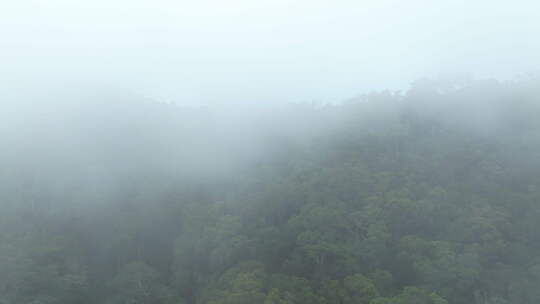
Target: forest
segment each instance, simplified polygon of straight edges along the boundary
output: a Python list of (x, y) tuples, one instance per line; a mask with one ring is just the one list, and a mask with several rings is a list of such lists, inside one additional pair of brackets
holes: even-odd
[(153, 101), (128, 94), (73, 95), (39, 100), (18, 100), (0, 111), (0, 304), (491, 304), (540, 304), (540, 78), (531, 76), (508, 81), (454, 78), (419, 79), (405, 92), (378, 91), (337, 103), (238, 104), (191, 107)]

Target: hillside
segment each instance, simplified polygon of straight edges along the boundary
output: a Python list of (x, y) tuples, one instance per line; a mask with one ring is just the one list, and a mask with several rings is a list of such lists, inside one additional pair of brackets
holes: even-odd
[(246, 106), (186, 108), (144, 100), (103, 96), (90, 101), (44, 102), (39, 106), (16, 106), (0, 115), (3, 122), (0, 133), (0, 304), (38, 304), (256, 304), (540, 304), (540, 80), (526, 79), (513, 82), (420, 80), (405, 93), (378, 92), (333, 105), (298, 104), (275, 106)]

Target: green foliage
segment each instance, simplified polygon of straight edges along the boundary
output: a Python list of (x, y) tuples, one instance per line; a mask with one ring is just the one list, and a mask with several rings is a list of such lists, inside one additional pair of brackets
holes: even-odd
[(108, 301), (111, 303), (150, 303), (163, 304), (176, 303), (176, 300), (171, 290), (159, 282), (159, 274), (156, 270), (141, 262), (134, 262), (125, 265), (110, 283), (112, 298)]
[(435, 293), (420, 288), (414, 287), (406, 287), (400, 294), (394, 297), (390, 298), (377, 298), (370, 302), (370, 304), (448, 304), (448, 302)]
[[(243, 112), (234, 117), (204, 109), (189, 110), (156, 103), (95, 103), (99, 109), (56, 118), (39, 130), (39, 136), (15, 138), (0, 153), (0, 303), (27, 304), (254, 304), (443, 304), (540, 303), (540, 188), (538, 147), (540, 140), (540, 92), (537, 82), (450, 82), (421, 80), (407, 94), (375, 93), (344, 104), (315, 107), (307, 105), (282, 107), (270, 115), (263, 111)], [(34, 134), (38, 129), (27, 123), (20, 134)]]

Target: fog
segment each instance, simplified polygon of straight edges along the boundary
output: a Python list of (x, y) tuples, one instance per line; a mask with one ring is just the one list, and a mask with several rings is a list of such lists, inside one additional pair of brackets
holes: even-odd
[(22, 0), (0, 4), (0, 304), (525, 304), (540, 304), (540, 73), (539, 5), (532, 1), (248, 1), (112, 1)]
[(227, 1), (109, 0), (81, 1), (49, 0), (2, 1), (0, 5), (0, 76), (2, 87), (27, 91), (36, 88), (95, 86), (125, 90), (157, 100), (195, 105), (228, 102), (259, 103), (306, 102), (338, 102), (369, 91), (386, 89), (406, 91), (417, 78), (451, 74), (461, 74), (482, 78), (508, 79), (539, 68), (540, 40), (537, 36), (540, 30), (539, 5), (536, 1), (399, 1), (395, 0), (339, 1), (272, 0), (255, 1), (239, 0)]

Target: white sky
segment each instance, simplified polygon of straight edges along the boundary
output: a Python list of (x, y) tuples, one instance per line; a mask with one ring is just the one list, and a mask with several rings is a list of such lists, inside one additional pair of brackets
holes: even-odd
[(54, 87), (105, 86), (124, 89), (160, 100), (191, 104), (234, 101), (251, 102), (338, 101), (375, 89), (406, 89), (413, 80), (425, 76), (453, 73), (463, 73), (481, 77), (508, 78), (540, 68), (540, 1), (436, 0), (272, 0), (190, 0), (0, 0), (0, 82), (7, 89), (31, 90), (37, 87)]

